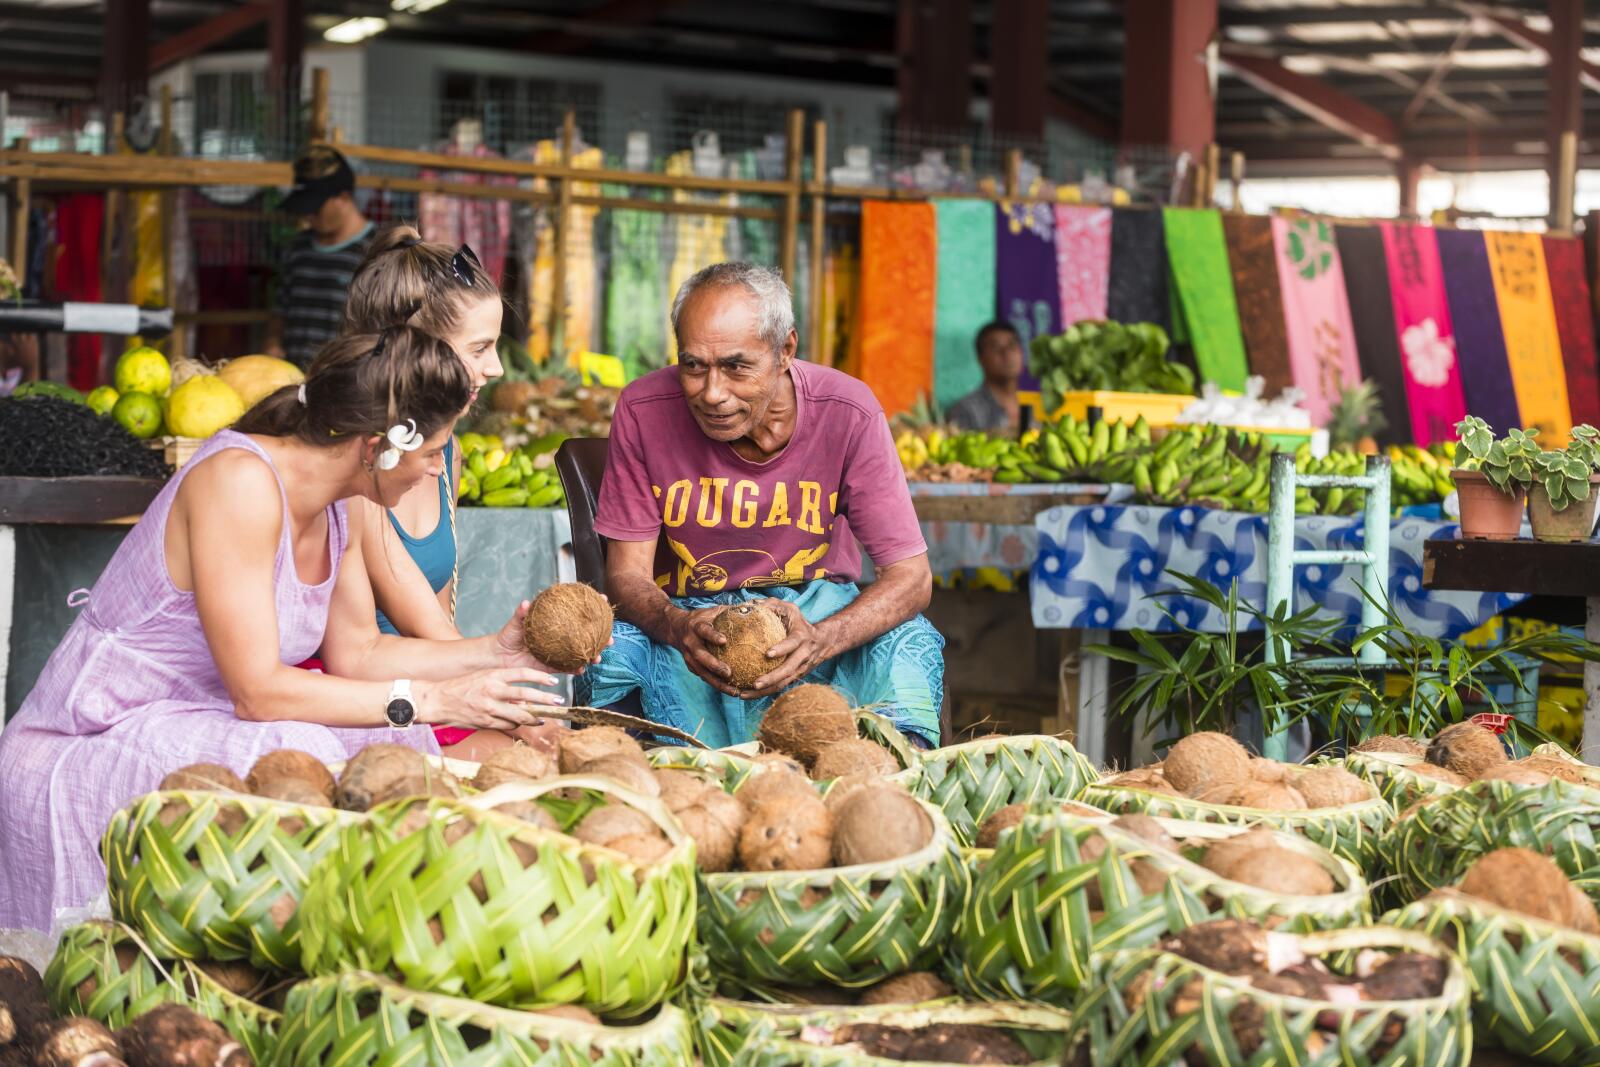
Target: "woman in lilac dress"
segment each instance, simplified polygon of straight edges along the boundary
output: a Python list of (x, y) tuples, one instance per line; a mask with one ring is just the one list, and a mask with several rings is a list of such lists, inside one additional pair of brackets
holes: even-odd
[[(453, 424), (468, 404), (472, 385), (468, 370), (448, 345), (413, 328), (400, 328), (331, 342), (304, 386), (281, 389), (209, 441), (170, 481), (117, 551), (19, 712), (0, 735), (0, 926), (47, 930), (62, 911), (91, 905), (105, 884), (96, 844), (114, 811), (179, 767), (201, 761), (223, 764), (241, 775), (266, 751), (293, 747), (333, 763), (379, 740), (437, 753), (432, 724), (511, 730), (536, 721), (532, 705), (557, 703), (556, 697), (524, 687), (554, 684), (551, 675), (520, 648), (525, 602), (499, 634), (455, 641), (426, 641), (379, 634), (360, 525), (371, 509), (345, 507), (358, 496), (388, 508), (418, 482), (438, 478)], [(294, 667), (320, 651), (326, 675)]]

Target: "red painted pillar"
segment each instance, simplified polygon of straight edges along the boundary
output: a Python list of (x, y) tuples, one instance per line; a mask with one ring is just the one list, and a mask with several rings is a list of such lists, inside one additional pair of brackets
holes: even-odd
[(1547, 132), (1547, 170), (1551, 200), (1549, 216), (1553, 223), (1559, 212), (1555, 201), (1560, 184), (1559, 161), (1561, 139), (1566, 132), (1572, 132), (1581, 144), (1583, 132), (1582, 86), (1580, 80), (1580, 51), (1583, 40), (1583, 0), (1548, 0), (1551, 23), (1550, 46), (1547, 69), (1548, 103)]
[(1047, 0), (1001, 0), (992, 5), (989, 54), (991, 67), (990, 98), (992, 128), (998, 135), (1039, 140), (1044, 134), (1047, 97), (1048, 41), (1049, 21)]
[(972, 0), (900, 0), (897, 28), (897, 122), (903, 134), (931, 131), (965, 134), (969, 120), (973, 57)]
[(1421, 165), (1417, 159), (1403, 156), (1395, 162), (1396, 177), (1399, 184), (1399, 202), (1398, 215), (1403, 218), (1415, 218), (1417, 214), (1421, 173)]
[(304, 23), (303, 0), (276, 0), (268, 24), (269, 62), (269, 77), (282, 80), (281, 84), (298, 86), (304, 51)]
[(1194, 163), (1203, 160), (1206, 146), (1215, 139), (1215, 108), (1206, 63), (1206, 51), (1217, 31), (1217, 0), (1124, 0), (1124, 59), (1122, 141), (1124, 145), (1156, 145), (1189, 152)]
[(102, 42), (102, 63), (100, 79), (100, 98), (106, 112), (105, 123), (109, 132), (111, 111), (126, 111), (133, 97), (146, 93), (150, 69), (150, 0), (106, 0)]

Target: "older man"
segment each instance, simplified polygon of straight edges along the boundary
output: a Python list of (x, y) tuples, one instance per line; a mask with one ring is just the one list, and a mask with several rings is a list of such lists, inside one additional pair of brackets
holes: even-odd
[[(636, 380), (623, 391), (616, 410), (595, 527), (608, 540), (606, 589), (618, 616), (613, 647), (579, 679), (579, 697), (605, 707), (638, 693), (646, 715), (719, 747), (751, 739), (772, 696), (801, 681), (831, 684), (858, 705), (874, 705), (903, 731), (925, 745), (937, 745), (943, 669), (941, 637), (920, 615), (932, 593), (926, 548), (884, 414), (866, 386), (842, 372), (797, 360), (791, 292), (776, 272), (741, 262), (708, 266), (683, 284), (671, 309), (680, 362)], [(721, 609), (761, 599), (783, 617), (788, 635), (766, 652), (770, 669), (748, 689), (735, 688), (718, 652), (724, 641), (711, 624)], [(862, 591), (855, 584), (861, 569), (860, 543), (874, 564), (875, 580)]]

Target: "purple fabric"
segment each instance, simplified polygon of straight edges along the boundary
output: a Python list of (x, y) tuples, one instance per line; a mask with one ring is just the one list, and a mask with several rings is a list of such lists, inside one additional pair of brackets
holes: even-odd
[(1514, 383), (1511, 374), (1495, 288), (1482, 231), (1439, 229), (1436, 233), (1467, 412), (1485, 419), (1499, 435), (1522, 424)]
[[(105, 873), (96, 846), (113, 813), (133, 798), (150, 791), (172, 770), (198, 761), (220, 763), (243, 775), (261, 754), (279, 748), (301, 749), (327, 762), (343, 760), (373, 741), (398, 741), (429, 752), (438, 752), (430, 729), (337, 729), (304, 722), (247, 722), (237, 718), (203, 633), (192, 592), (182, 592), (172, 584), (165, 564), (164, 535), (170, 506), (185, 475), (223, 449), (244, 448), (271, 462), (259, 445), (243, 435), (224, 430), (211, 438), (172, 479), (121, 545), (17, 714), (0, 735), (0, 926), (48, 930), (61, 910), (88, 906), (104, 887)], [(319, 586), (303, 585), (295, 571), (287, 521), (273, 566), (280, 661), (297, 665), (318, 652), (348, 532), (343, 502), (328, 508), (331, 577)]]
[[(998, 315), (1018, 329), (1026, 353), (1032, 340), (1060, 332), (1060, 294), (1055, 236), (1055, 212), (1051, 205), (1002, 202), (996, 206), (996, 282)], [(1019, 387), (1026, 391), (1038, 390), (1038, 381), (1025, 367)]]

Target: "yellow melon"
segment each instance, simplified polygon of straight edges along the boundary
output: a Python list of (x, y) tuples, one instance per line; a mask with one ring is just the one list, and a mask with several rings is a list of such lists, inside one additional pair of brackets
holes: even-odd
[(299, 368), (285, 360), (263, 355), (249, 355), (231, 360), (219, 369), (218, 376), (239, 394), (247, 409), (285, 385), (293, 385), (304, 381), (304, 374)]

